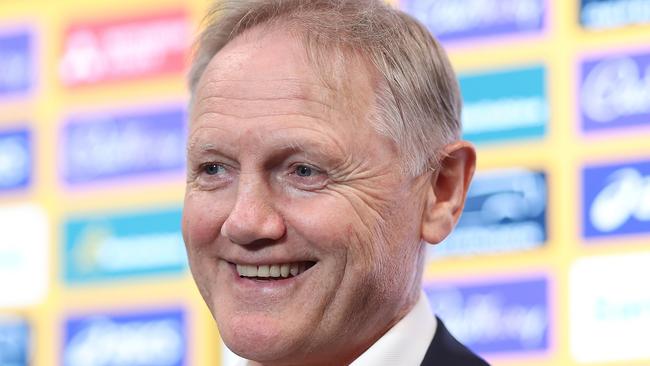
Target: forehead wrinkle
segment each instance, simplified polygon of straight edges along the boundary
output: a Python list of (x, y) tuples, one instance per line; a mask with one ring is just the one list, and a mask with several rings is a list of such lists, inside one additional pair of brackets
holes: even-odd
[(223, 147), (224, 144), (213, 143), (209, 140), (221, 135), (209, 135), (204, 132), (201, 137), (197, 136), (202, 130), (224, 132), (234, 138), (233, 142), (225, 144), (247, 149), (253, 148), (259, 153), (269, 148), (275, 151), (281, 151), (302, 152), (306, 154), (314, 153), (330, 157), (334, 155), (346, 155), (345, 144), (329, 134), (327, 129), (323, 129), (316, 126), (296, 126), (286, 126), (278, 128), (270, 128), (240, 129), (232, 131), (218, 127), (200, 127), (191, 134), (188, 143), (188, 149), (192, 155), (201, 154), (207, 152), (212, 152)]
[[(251, 115), (245, 116), (212, 111), (210, 112), (203, 112), (195, 118), (191, 125), (201, 125), (191, 134), (194, 135), (197, 129), (208, 128), (204, 124), (209, 124), (212, 126), (222, 123), (226, 123), (225, 119), (230, 119), (231, 124), (233, 120), (239, 123), (246, 121), (251, 121), (269, 119), (273, 119), (277, 120), (278, 117), (286, 117), (285, 121), (295, 120), (296, 121), (300, 120), (301, 122), (310, 121), (317, 125), (328, 124), (332, 122), (319, 116), (302, 113), (274, 113), (276, 114), (265, 113), (257, 115)], [(265, 124), (254, 129), (266, 131), (266, 129), (260, 127), (273, 127), (274, 121), (272, 120)], [(251, 130), (251, 128), (246, 128), (240, 127), (235, 130), (240, 135)]]
[(322, 121), (336, 108), (330, 101), (334, 101), (334, 95), (328, 91), (322, 92), (323, 88), (305, 90), (304, 88), (296, 89), (292, 87), (287, 91), (284, 83), (272, 88), (260, 81), (247, 81), (232, 87), (229, 81), (221, 84), (222, 80), (214, 80), (219, 86), (201, 90), (199, 98), (193, 105), (192, 120), (198, 121), (208, 113), (215, 113), (227, 117), (246, 119), (260, 117), (278, 117), (303, 116)]
[(197, 122), (203, 118), (206, 118), (213, 115), (216, 117), (226, 117), (239, 119), (246, 120), (250, 120), (259, 118), (282, 117), (302, 117), (314, 120), (321, 122), (327, 122), (327, 120), (322, 117), (317, 115), (304, 112), (257, 112), (250, 111), (245, 114), (238, 114), (230, 112), (224, 111), (220, 111), (211, 110), (209, 111), (203, 111), (198, 115), (194, 118)]
[(200, 85), (199, 89), (206, 89), (211, 90), (218, 87), (222, 84), (226, 84), (226, 87), (229, 87), (228, 83), (248, 83), (257, 81), (261, 81), (267, 84), (276, 82), (279, 83), (283, 83), (285, 86), (288, 85), (295, 87), (289, 90), (302, 91), (308, 90), (303, 87), (317, 87), (329, 92), (337, 92), (337, 90), (327, 85), (320, 82), (310, 81), (305, 81), (304, 79), (293, 77), (288, 77), (286, 78), (260, 79), (245, 79), (223, 78), (214, 78), (207, 80)]
[[(187, 141), (187, 152), (194, 152), (198, 148), (200, 152), (204, 152), (217, 147), (217, 145), (209, 142), (205, 142), (198, 146), (196, 145), (200, 143), (200, 139), (198, 135), (201, 131), (206, 130), (214, 130), (227, 132), (227, 131), (217, 126), (201, 126), (196, 129), (189, 134)], [(206, 147), (210, 144), (210, 148)]]
[(249, 100), (254, 99), (261, 100), (288, 99), (305, 100), (321, 104), (327, 107), (331, 107), (330, 103), (325, 102), (332, 100), (339, 92), (321, 83), (304, 81), (296, 78), (279, 78), (277, 79), (212, 79), (207, 81), (198, 89), (199, 93), (198, 103), (215, 96), (233, 99)]
[[(267, 140), (271, 141), (278, 146), (295, 151), (301, 151), (307, 153), (316, 149), (321, 153), (325, 155), (347, 155), (349, 149), (345, 143), (327, 133), (326, 131), (315, 127), (299, 126), (301, 127), (287, 127), (270, 131), (266, 135)], [(289, 135), (284, 130), (306, 130), (308, 133), (301, 136)]]
[(249, 101), (253, 102), (258, 101), (301, 101), (313, 103), (318, 104), (327, 108), (333, 108), (330, 104), (322, 101), (298, 95), (292, 96), (285, 96), (263, 97), (240, 97), (228, 96), (212, 95), (208, 95), (199, 100), (197, 104), (202, 104), (207, 103), (213, 100), (230, 100), (246, 102)]

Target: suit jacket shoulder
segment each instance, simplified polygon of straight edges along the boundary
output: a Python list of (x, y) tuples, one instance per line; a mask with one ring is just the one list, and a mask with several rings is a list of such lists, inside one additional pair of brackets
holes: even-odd
[(446, 328), (443, 322), (437, 317), (437, 328), (433, 339), (428, 348), (421, 366), (489, 366), (488, 363), (473, 353), (453, 337)]

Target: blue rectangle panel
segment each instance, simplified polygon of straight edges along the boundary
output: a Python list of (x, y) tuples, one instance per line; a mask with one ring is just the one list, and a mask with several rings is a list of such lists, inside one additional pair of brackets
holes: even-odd
[(32, 52), (33, 47), (32, 44), (33, 41), (31, 33), (25, 31), (4, 33), (0, 29), (0, 101), (5, 97), (11, 96), (15, 94), (23, 94), (30, 91), (33, 85), (33, 75), (36, 73), (34, 69), (34, 56)]
[(63, 267), (65, 282), (70, 283), (87, 283), (132, 278), (137, 278), (184, 273), (187, 268), (187, 259), (181, 231), (181, 210), (175, 208), (135, 212), (107, 214), (101, 215), (97, 214), (68, 219), (64, 225)]
[(650, 1), (646, 0), (580, 0), (580, 22), (584, 28), (591, 29), (602, 29), (615, 28), (638, 24), (650, 23)]
[(514, 275), (512, 279), (490, 281), (482, 279), (476, 283), (433, 283), (425, 285), (425, 291), (433, 309), (455, 336), (472, 350), (480, 354), (518, 354), (522, 356), (528, 353), (545, 351), (549, 348), (550, 320), (548, 280), (541, 276), (518, 280)]
[(650, 126), (650, 49), (646, 52), (612, 54), (602, 57), (583, 61), (580, 66), (580, 75), (579, 106), (582, 130), (586, 132), (601, 131), (610, 131), (622, 128), (637, 128)]
[(547, 239), (547, 180), (544, 172), (521, 169), (510, 169), (477, 173), (470, 187), (463, 213), (454, 231), (439, 245), (427, 247), (430, 259), (458, 255), (496, 254), (534, 248), (543, 245)]
[(69, 119), (63, 128), (62, 135), (63, 157), (63, 179), (70, 184), (100, 182), (109, 179), (148, 176), (162, 173), (183, 172), (185, 163), (186, 117), (184, 110), (179, 107), (161, 107), (163, 108), (135, 111), (115, 112), (78, 116)]
[(443, 42), (470, 39), (479, 39), (525, 33), (538, 32), (543, 29), (546, 15), (546, 3), (542, 0), (401, 0), (400, 7), (412, 15), (429, 28), (432, 33)]
[(462, 113), (463, 131), (463, 137), (478, 144), (543, 138), (548, 124), (549, 112), (546, 81), (546, 70), (542, 65), (522, 68), (491, 71), (460, 75), (459, 80), (464, 104)]
[(31, 136), (31, 132), (26, 129), (19, 129), (15, 130), (0, 130), (0, 192), (10, 190), (25, 188), (30, 184), (31, 180), (33, 159), (32, 157)]
[(187, 333), (186, 314), (180, 309), (161, 310), (154, 309), (150, 311), (125, 314), (99, 314), (67, 318), (65, 322), (62, 358), (62, 365), (67, 366), (180, 366), (187, 365)]
[(21, 319), (7, 318), (0, 318), (0, 365), (5, 366), (28, 366), (30, 363), (30, 328), (26, 321)]
[(583, 234), (585, 238), (608, 237), (625, 234), (650, 235), (650, 160), (643, 160), (612, 164), (594, 165), (585, 167), (582, 172), (583, 203), (582, 208)]

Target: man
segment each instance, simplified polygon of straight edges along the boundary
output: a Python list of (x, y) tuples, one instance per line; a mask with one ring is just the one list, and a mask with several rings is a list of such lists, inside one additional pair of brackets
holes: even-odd
[(426, 243), (440, 243), (458, 221), (475, 165), (475, 151), (469, 143), (459, 140), (461, 103), (455, 76), (442, 49), (424, 27), (410, 17), (374, 0), (242, 0), (220, 1), (207, 18), (207, 26), (201, 36), (190, 77), (192, 95), (188, 147), (188, 177), (183, 220), (183, 231), (193, 276), (226, 345), (252, 365), (486, 365), (456, 341), (431, 313), (420, 287)]

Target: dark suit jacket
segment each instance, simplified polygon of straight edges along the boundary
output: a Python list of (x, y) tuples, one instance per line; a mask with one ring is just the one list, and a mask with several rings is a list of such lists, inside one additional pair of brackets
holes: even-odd
[(433, 339), (420, 366), (489, 366), (488, 363), (473, 353), (454, 338), (449, 332), (441, 320), (437, 317), (437, 328)]

